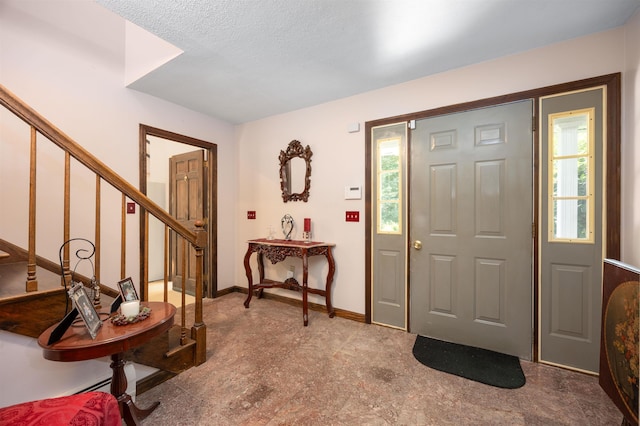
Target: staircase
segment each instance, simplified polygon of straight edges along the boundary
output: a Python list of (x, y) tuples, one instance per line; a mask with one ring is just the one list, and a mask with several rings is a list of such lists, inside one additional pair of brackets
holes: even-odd
[[(121, 177), (0, 84), (0, 105), (27, 125), (29, 130), (23, 135), (14, 135), (12, 131), (2, 133), (0, 144), (29, 144), (30, 157), (20, 166), (29, 171), (29, 184), (27, 189), (28, 209), (23, 212), (28, 218), (27, 242), (25, 248), (0, 238), (0, 329), (32, 337), (36, 337), (64, 316), (67, 302), (65, 290), (71, 279), (73, 257), (67, 247), (61, 255), (61, 260), (39, 255), (36, 249), (46, 245), (59, 247), (71, 237), (71, 197), (72, 175), (70, 171), (72, 158), (74, 169), (79, 165), (95, 176), (95, 187), (86, 201), (95, 205), (87, 210), (96, 211), (94, 219), (95, 265), (94, 275), (100, 286), (103, 306), (107, 306), (119, 293), (114, 287), (101, 284), (101, 263), (120, 261), (120, 278), (124, 278), (127, 265), (126, 250), (128, 239), (134, 239), (141, 246), (140, 261), (140, 298), (147, 301), (148, 289), (148, 231), (150, 214), (165, 225), (166, 234), (183, 241), (183, 256), (189, 244), (196, 255), (196, 274), (195, 305), (191, 319), (187, 319), (184, 306), (180, 307), (174, 328), (148, 345), (130, 352), (127, 357), (136, 362), (158, 368), (168, 377), (206, 361), (206, 326), (203, 321), (202, 308), (203, 284), (202, 279), (203, 255), (208, 239), (203, 223), (196, 223), (194, 229), (188, 229)], [(35, 218), (47, 217), (46, 209), (35, 205), (39, 194), (36, 176), (41, 180), (43, 171), (38, 174), (36, 151), (43, 144), (57, 147), (63, 154), (57, 167), (64, 183), (64, 213), (62, 223), (46, 223), (46, 227), (56, 227), (62, 231), (62, 240), (52, 242), (51, 237), (39, 239)], [(100, 206), (103, 198), (101, 188), (105, 182), (121, 194), (120, 233), (121, 237), (120, 250), (103, 250), (100, 243), (103, 222), (113, 223), (113, 218), (102, 218)], [(127, 232), (126, 213), (127, 201), (133, 201), (140, 207), (140, 233)], [(89, 284), (91, 278), (73, 273), (74, 279)], [(55, 252), (52, 247), (44, 247), (47, 253)], [(17, 200), (2, 199), (2, 203), (11, 203)], [(26, 203), (16, 202), (16, 207)], [(47, 173), (52, 166), (48, 163)]]

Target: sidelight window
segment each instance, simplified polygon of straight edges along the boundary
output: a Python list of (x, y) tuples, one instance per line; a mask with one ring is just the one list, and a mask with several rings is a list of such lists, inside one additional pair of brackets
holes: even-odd
[(382, 233), (401, 234), (401, 222), (401, 139), (395, 137), (386, 139), (379, 139), (377, 146), (377, 160), (378, 170), (377, 172), (378, 178), (377, 198), (378, 232)]
[(559, 242), (583, 242), (592, 243), (594, 236), (594, 165), (594, 108), (557, 113), (549, 115), (549, 180), (549, 240)]

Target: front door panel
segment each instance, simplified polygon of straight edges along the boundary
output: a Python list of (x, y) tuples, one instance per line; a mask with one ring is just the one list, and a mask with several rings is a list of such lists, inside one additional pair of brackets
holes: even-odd
[(419, 120), (410, 136), (411, 163), (410, 184), (410, 251), (411, 332), (452, 342), (481, 347), (531, 360), (532, 336), (532, 134), (532, 102), (528, 100), (509, 104)]

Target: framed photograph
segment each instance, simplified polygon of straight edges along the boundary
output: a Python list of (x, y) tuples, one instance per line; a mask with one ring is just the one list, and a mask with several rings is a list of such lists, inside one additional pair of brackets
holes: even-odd
[(118, 282), (118, 284), (122, 298), (122, 302), (126, 302), (134, 300), (139, 300), (135, 287), (131, 278), (130, 277), (125, 279)]
[(89, 333), (94, 340), (102, 324), (102, 322), (89, 297), (83, 285), (80, 283), (77, 285), (72, 287), (69, 291), (69, 295), (75, 308), (81, 317), (86, 326)]

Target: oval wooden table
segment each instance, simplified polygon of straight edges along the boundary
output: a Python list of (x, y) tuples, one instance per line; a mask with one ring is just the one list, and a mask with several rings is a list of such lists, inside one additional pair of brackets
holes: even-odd
[(52, 325), (39, 336), (38, 343), (43, 349), (43, 355), (45, 359), (64, 362), (88, 360), (111, 355), (112, 380), (111, 385), (111, 393), (117, 398), (121, 414), (127, 425), (136, 425), (153, 411), (159, 404), (158, 400), (145, 410), (137, 407), (126, 392), (127, 382), (124, 367), (123, 353), (128, 350), (139, 346), (147, 342), (151, 339), (165, 332), (173, 325), (176, 309), (173, 305), (163, 302), (142, 302), (141, 307), (148, 306), (151, 310), (150, 316), (146, 319), (137, 323), (120, 326), (116, 326), (108, 319), (104, 320), (95, 339), (91, 338), (84, 324), (69, 327), (60, 340), (51, 344), (47, 344), (51, 333), (58, 324)]

